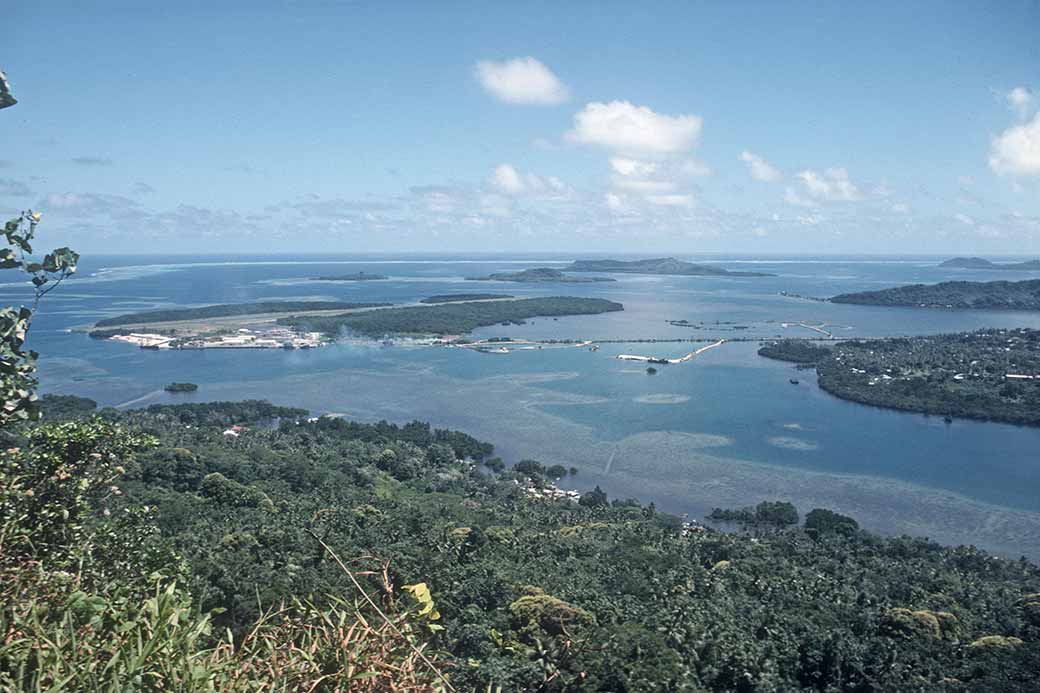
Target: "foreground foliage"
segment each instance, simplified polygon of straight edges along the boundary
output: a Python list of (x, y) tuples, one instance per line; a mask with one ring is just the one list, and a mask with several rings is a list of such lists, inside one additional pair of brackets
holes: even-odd
[(220, 609), (203, 611), (187, 587), (192, 571), (161, 534), (154, 507), (126, 502), (120, 485), (137, 452), (157, 449), (157, 439), (96, 418), (37, 427), (2, 455), (0, 488), (0, 690), (124, 691), (129, 690), (221, 691), (333, 691), (443, 691), (442, 654), (427, 647), (437, 614), (428, 588), (423, 583), (395, 591), (384, 565), (375, 580), (384, 607), (362, 601), (359, 591), (349, 598), (330, 594), (319, 601), (289, 595), (265, 608), (236, 638), (231, 631), (213, 626)]
[[(359, 424), (329, 417), (309, 422), (302, 411), (248, 402), (160, 407), (44, 426), (10, 454), (3, 479), (5, 538), (44, 525), (23, 523), (27, 489), (64, 489), (58, 478), (68, 472), (71, 487), (40, 508), (74, 507), (61, 536), (2, 543), (5, 572), (0, 670), (12, 681), (42, 685), (71, 675), (66, 690), (122, 690), (163, 686), (168, 690), (361, 690), (431, 690), (446, 685), (411, 648), (419, 647), (456, 690), (550, 691), (1032, 690), (1040, 656), (1040, 572), (1035, 565), (909, 538), (883, 538), (861, 531), (850, 517), (813, 509), (800, 530), (796, 508), (778, 501), (733, 514), (751, 519), (745, 530), (732, 534), (684, 529), (679, 519), (634, 502), (610, 503), (601, 491), (580, 503), (532, 499), (516, 482), (526, 471), (491, 474), (466, 457), (489, 457), (491, 448), (460, 433), (436, 431), (425, 425)], [(404, 636), (381, 620), (319, 539), (335, 552)], [(242, 427), (238, 438), (221, 435), (234, 423)], [(92, 479), (80, 495), (80, 477)]]

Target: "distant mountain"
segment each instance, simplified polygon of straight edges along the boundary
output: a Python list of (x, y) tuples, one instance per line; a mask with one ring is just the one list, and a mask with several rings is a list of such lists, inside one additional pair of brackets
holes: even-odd
[(997, 270), (1029, 270), (1040, 271), (1040, 260), (1033, 260), (1015, 263), (994, 263), (986, 259), (975, 257), (958, 257), (941, 263), (938, 267), (947, 268)]
[(995, 310), (1019, 310), (1040, 311), (1040, 280), (1027, 280), (1016, 282), (999, 281), (985, 282), (971, 282), (963, 281), (945, 282), (932, 285), (917, 284), (881, 290), (838, 295), (830, 299), (833, 303), (891, 306), (907, 306), (933, 308)]
[(527, 283), (579, 283), (612, 282), (617, 280), (611, 278), (601, 277), (573, 277), (566, 275), (561, 271), (553, 268), (533, 268), (511, 273), (495, 273), (485, 277), (471, 277), (466, 279), (474, 281), (503, 281)]
[(578, 260), (563, 270), (574, 272), (604, 272), (667, 275), (692, 276), (731, 276), (752, 277), (775, 276), (769, 273), (742, 271), (732, 271), (720, 267), (690, 263), (672, 258), (653, 259), (632, 261), (606, 260)]

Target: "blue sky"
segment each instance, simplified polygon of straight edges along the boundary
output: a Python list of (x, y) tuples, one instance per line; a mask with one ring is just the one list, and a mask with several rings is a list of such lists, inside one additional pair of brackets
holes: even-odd
[(32, 207), (45, 213), (47, 237), (90, 252), (548, 251), (1040, 254), (1040, 2), (714, 3), (210, 2), (16, 2), (5, 7), (8, 32), (0, 63), (20, 104), (0, 112), (0, 213)]

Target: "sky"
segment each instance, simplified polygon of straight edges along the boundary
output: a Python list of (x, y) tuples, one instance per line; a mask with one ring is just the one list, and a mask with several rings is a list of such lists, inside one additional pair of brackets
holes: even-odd
[(19, 104), (0, 111), (0, 215), (31, 208), (43, 213), (42, 239), (92, 253), (537, 252), (1040, 255), (1040, 0), (985, 2), (263, 2), (4, 1), (6, 27), (0, 62)]

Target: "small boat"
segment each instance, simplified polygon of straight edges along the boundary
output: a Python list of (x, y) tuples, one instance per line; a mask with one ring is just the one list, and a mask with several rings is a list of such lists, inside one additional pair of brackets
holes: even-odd
[(794, 385), (798, 385), (800, 380), (792, 378), (790, 379), (789, 380), (790, 384)]
[(953, 418), (949, 416), (945, 416), (944, 418), (944, 422), (948, 424), (953, 423)]

